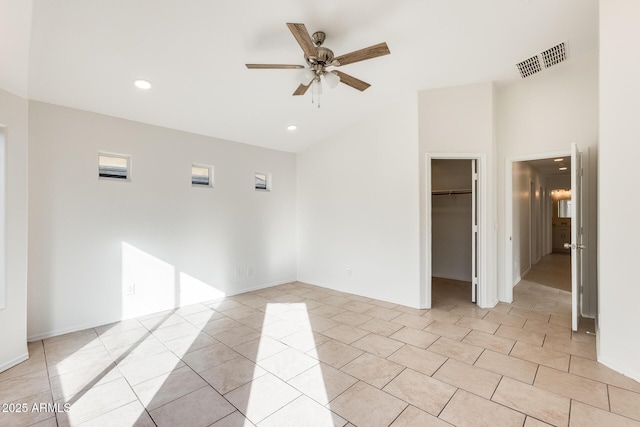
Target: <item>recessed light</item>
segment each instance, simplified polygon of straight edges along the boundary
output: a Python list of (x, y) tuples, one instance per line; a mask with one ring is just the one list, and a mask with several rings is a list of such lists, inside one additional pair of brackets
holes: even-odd
[(136, 79), (138, 80), (134, 80), (134, 84), (137, 88), (141, 89), (146, 90), (150, 89), (152, 85), (148, 80), (140, 79)]
[(287, 130), (292, 131), (293, 131), (297, 129), (297, 126), (295, 125), (291, 125), (287, 127)]
[(554, 159), (554, 162), (561, 162), (565, 159), (561, 158), (556, 158), (558, 159)]
[(564, 171), (568, 169), (567, 167), (560, 167), (559, 169), (560, 171)]

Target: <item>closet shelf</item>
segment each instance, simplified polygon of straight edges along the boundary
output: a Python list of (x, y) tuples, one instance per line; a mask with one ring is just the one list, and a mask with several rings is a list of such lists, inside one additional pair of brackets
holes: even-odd
[(432, 195), (434, 196), (447, 195), (455, 195), (468, 194), (472, 194), (472, 190), (470, 189), (461, 189), (459, 190), (444, 190), (432, 191)]

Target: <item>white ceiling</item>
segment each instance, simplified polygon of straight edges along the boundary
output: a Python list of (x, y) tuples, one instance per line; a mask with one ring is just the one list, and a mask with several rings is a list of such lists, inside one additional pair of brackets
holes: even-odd
[[(245, 143), (294, 152), (298, 152), (333, 135), (375, 111), (416, 94), (419, 90), (478, 82), (519, 79), (515, 64), (562, 41), (569, 41), (570, 59), (597, 48), (597, 0), (327, 0), (319, 1), (283, 0), (264, 1), (252, 0), (225, 1), (217, 0), (34, 0), (28, 78), (28, 97), (34, 99)], [(342, 84), (333, 90), (325, 89), (320, 110), (311, 104), (311, 96), (292, 97), (298, 82), (296, 70), (246, 70), (244, 63), (279, 63), (304, 64), (302, 51), (284, 23), (304, 22), (310, 32), (321, 30), (327, 33), (326, 45), (338, 55), (386, 41), (392, 54), (339, 68), (373, 85), (362, 93)], [(153, 82), (153, 88), (145, 93), (133, 87), (132, 80), (142, 77)], [(8, 77), (0, 73), (0, 87), (7, 87)], [(295, 133), (285, 130), (290, 123), (299, 126)], [(8, 17), (1, 24), (15, 25)], [(22, 0), (2, 0), (4, 4)]]
[[(545, 159), (531, 160), (526, 162), (532, 167), (538, 170), (543, 177), (556, 176), (571, 176), (571, 156), (562, 156), (564, 157), (550, 158)], [(559, 170), (560, 167), (566, 167), (567, 169), (563, 171)], [(554, 160), (561, 158), (563, 160), (557, 162)]]

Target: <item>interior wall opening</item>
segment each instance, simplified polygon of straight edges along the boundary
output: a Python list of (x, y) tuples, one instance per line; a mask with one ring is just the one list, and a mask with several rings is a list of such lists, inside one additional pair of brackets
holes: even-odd
[(0, 125), (0, 250), (0, 309), (6, 308), (6, 285), (5, 281), (6, 273), (5, 269), (6, 265), (5, 257), (7, 253), (5, 235), (5, 215), (6, 209), (5, 186), (6, 166), (5, 159), (6, 155), (5, 128)]
[[(513, 301), (526, 306), (528, 299), (542, 287), (554, 289), (556, 297), (544, 303), (546, 309), (550, 309), (571, 324), (574, 331), (580, 329), (590, 332), (594, 330), (593, 319), (583, 318), (583, 271), (584, 267), (582, 247), (583, 235), (582, 205), (580, 201), (582, 175), (580, 152), (575, 154), (511, 162), (511, 168), (512, 248)], [(575, 238), (572, 234), (577, 229), (579, 234)], [(530, 309), (535, 310), (538, 304), (531, 305)], [(578, 178), (577, 189), (572, 187)], [(574, 155), (578, 159), (572, 166)]]
[(477, 259), (477, 239), (473, 238), (473, 226), (475, 211), (473, 202), (476, 194), (472, 167), (476, 160), (466, 159), (431, 159), (431, 246), (432, 250), (431, 262), (432, 308), (441, 308), (476, 301), (475, 291), (472, 287), (474, 272), (473, 266)]
[[(515, 272), (521, 280), (554, 288), (571, 293), (571, 251), (563, 245), (571, 243), (571, 213), (559, 212), (559, 205), (571, 200), (571, 178), (569, 170), (570, 159), (562, 157), (513, 162), (513, 185), (514, 203), (513, 214), (514, 234), (520, 250), (516, 263), (519, 267)], [(514, 197), (517, 193), (521, 197)], [(548, 192), (543, 189), (550, 188)]]

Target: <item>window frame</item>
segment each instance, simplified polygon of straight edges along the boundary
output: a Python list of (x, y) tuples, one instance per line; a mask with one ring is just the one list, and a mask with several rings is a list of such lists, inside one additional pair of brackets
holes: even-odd
[[(271, 192), (272, 190), (272, 182), (271, 173), (265, 172), (256, 171), (255, 173), (254, 171), (254, 190), (256, 191), (267, 192)], [(265, 180), (265, 188), (258, 187), (256, 184), (256, 180), (259, 174), (265, 177), (264, 182)]]
[[(214, 168), (212, 165), (208, 165), (200, 163), (191, 163), (191, 187), (210, 188), (214, 188)], [(206, 184), (202, 184), (194, 183), (193, 179), (194, 175), (193, 170), (195, 168), (200, 168), (208, 170), (208, 181)]]
[[(117, 181), (130, 182), (132, 179), (132, 156), (130, 155), (103, 151), (99, 151), (97, 159), (98, 169), (98, 179), (101, 180)], [(125, 159), (126, 161), (126, 177), (122, 178), (114, 176), (101, 176), (101, 167), (100, 158), (102, 157), (107, 157)]]

